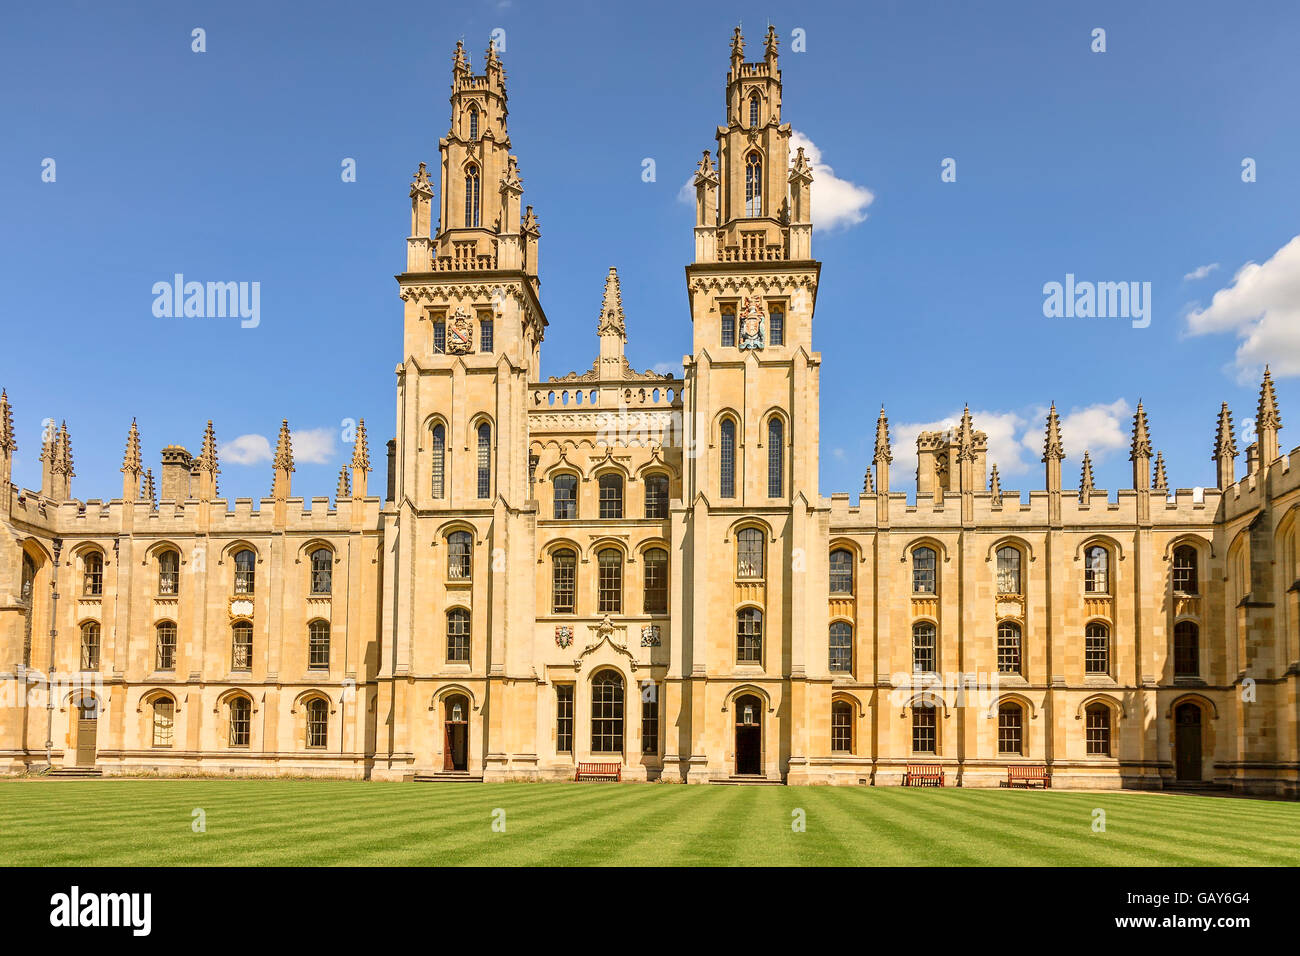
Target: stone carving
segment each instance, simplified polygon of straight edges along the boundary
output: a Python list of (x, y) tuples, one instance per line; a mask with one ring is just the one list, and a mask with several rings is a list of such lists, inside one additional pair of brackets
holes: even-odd
[(449, 354), (464, 354), (471, 351), (472, 343), (472, 319), (462, 308), (457, 308), (447, 323), (446, 334), (446, 349)]
[(756, 297), (746, 297), (739, 315), (739, 349), (762, 349), (764, 344), (763, 321), (764, 315), (761, 303)]
[(655, 624), (649, 624), (643, 626), (641, 630), (641, 647), (657, 647), (661, 645), (660, 626)]
[(558, 625), (555, 629), (555, 639), (557, 646), (562, 649), (566, 649), (572, 645), (574, 635), (572, 625)]

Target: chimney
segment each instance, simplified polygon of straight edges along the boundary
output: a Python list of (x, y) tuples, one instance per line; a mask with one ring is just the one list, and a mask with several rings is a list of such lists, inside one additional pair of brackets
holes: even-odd
[(191, 474), (194, 463), (193, 457), (182, 445), (168, 445), (162, 451), (161, 500), (183, 501), (191, 497)]
[(386, 501), (391, 502), (395, 501), (396, 467), (396, 444), (395, 439), (390, 439), (387, 443), (387, 480)]

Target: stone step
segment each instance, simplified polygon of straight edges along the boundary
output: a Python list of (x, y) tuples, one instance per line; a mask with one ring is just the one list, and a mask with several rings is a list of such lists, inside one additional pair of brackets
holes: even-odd
[(45, 776), (53, 778), (69, 779), (86, 778), (97, 778), (102, 777), (102, 771), (96, 768), (76, 767), (59, 767), (51, 769)]
[(756, 775), (733, 775), (723, 778), (711, 778), (709, 783), (719, 785), (750, 786), (784, 786), (783, 780), (773, 779)]
[(482, 775), (471, 775), (467, 772), (437, 772), (425, 774), (416, 773), (413, 778), (414, 782), (477, 782), (481, 783), (483, 779)]

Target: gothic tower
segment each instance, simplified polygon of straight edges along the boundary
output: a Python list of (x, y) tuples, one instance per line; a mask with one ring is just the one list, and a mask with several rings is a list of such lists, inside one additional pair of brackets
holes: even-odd
[[(507, 675), (527, 667), (534, 608), (532, 589), (506, 587), (511, 578), (531, 574), (533, 515), (529, 505), (526, 386), (536, 372), (546, 320), (539, 298), (537, 255), (538, 226), (531, 209), (521, 209), (522, 184), (508, 134), (505, 72), (493, 46), (487, 48), (483, 75), (474, 75), (461, 43), (453, 54), (450, 129), (439, 142), (438, 222), (432, 223), (435, 186), (422, 162), (410, 187), (412, 210), (406, 270), (397, 277), (404, 306), (403, 363), (397, 368), (397, 431), (393, 457), (392, 500), (386, 504), (385, 615), (385, 658), (381, 663), (380, 708), (391, 708), (390, 729), (402, 724), (434, 673), (460, 673), (478, 707), (492, 694), (497, 702)], [(431, 745), (421, 739), (413, 748), (381, 739), (380, 748), (399, 770), (412, 759), (427, 766), (431, 755), (408, 751)], [(491, 736), (499, 753), (532, 752), (533, 740), (512, 740), (513, 728), (493, 726)]]
[[(803, 585), (825, 572), (824, 513), (818, 489), (819, 355), (812, 350), (812, 322), (820, 264), (811, 257), (810, 164), (801, 150), (790, 156), (791, 126), (782, 119), (782, 88), (775, 29), (768, 28), (761, 62), (744, 62), (744, 39), (736, 29), (726, 81), (726, 122), (716, 130), (718, 165), (705, 153), (697, 172), (696, 255), (686, 272), (694, 332), (693, 354), (686, 358), (683, 397), (689, 451), (684, 480), (683, 553), (692, 553), (691, 567), (683, 572), (677, 606), (687, 610), (672, 626), (689, 642), (682, 652), (683, 690), (687, 706), (702, 716), (732, 715), (731, 688), (689, 679), (703, 673), (744, 673), (763, 705), (761, 772), (801, 775), (809, 752), (828, 752), (829, 742), (815, 743), (807, 708), (829, 708), (829, 700), (810, 700), (808, 679), (827, 676), (827, 605)], [(739, 763), (729, 730), (703, 726), (697, 721), (691, 753), (676, 756), (696, 779)]]

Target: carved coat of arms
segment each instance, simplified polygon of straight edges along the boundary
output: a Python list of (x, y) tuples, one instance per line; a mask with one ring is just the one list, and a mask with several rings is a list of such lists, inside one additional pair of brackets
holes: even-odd
[(573, 627), (570, 625), (558, 625), (555, 629), (555, 639), (557, 646), (565, 650), (573, 644)]
[(463, 309), (458, 308), (447, 323), (446, 336), (446, 351), (453, 354), (463, 354), (471, 351), (472, 343), (472, 319)]
[(761, 349), (763, 345), (763, 319), (764, 315), (762, 306), (758, 299), (753, 297), (746, 297), (739, 318), (739, 349)]
[(655, 624), (649, 624), (643, 626), (641, 630), (641, 647), (657, 647), (661, 645), (660, 626)]

